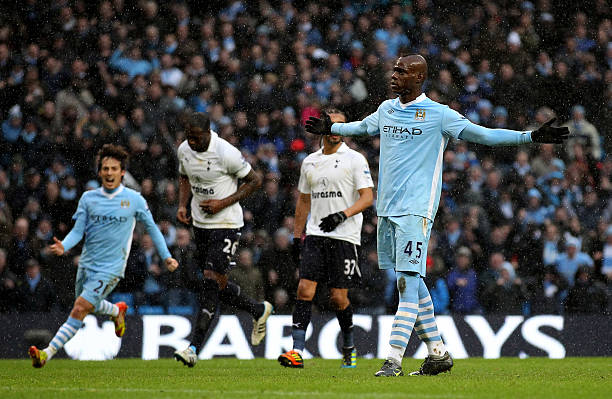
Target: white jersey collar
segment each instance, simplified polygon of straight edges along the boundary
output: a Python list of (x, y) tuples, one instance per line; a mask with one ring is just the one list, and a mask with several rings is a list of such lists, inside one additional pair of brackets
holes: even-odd
[(100, 189), (99, 189), (102, 194), (109, 199), (112, 199), (122, 192), (124, 190), (124, 186), (125, 185), (121, 184), (120, 185), (115, 191), (111, 193), (107, 193), (104, 188), (105, 187), (100, 187)]
[(397, 100), (400, 107), (404, 109), (414, 104), (420, 103), (421, 102), (428, 98), (427, 97), (425, 94), (426, 93), (421, 93), (420, 95), (413, 100), (407, 103), (401, 103), (400, 99), (398, 96)]
[(211, 130), (210, 129), (211, 136), (208, 148), (207, 149), (205, 152), (215, 152), (216, 146), (216, 142), (218, 138), (218, 134), (215, 131)]
[(346, 144), (347, 143), (342, 142), (342, 143), (336, 151), (335, 153), (331, 154), (324, 154), (323, 151), (323, 147), (322, 147), (317, 151), (322, 155), (333, 155), (337, 153), (343, 153), (350, 149), (349, 148)]

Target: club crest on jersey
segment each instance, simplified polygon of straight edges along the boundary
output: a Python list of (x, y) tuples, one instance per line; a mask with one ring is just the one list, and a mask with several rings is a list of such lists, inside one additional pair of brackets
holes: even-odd
[(325, 189), (328, 187), (329, 183), (328, 178), (326, 177), (320, 177), (318, 181), (318, 185)]
[(130, 204), (129, 200), (121, 200), (120, 205), (121, 208), (129, 208)]
[(424, 109), (416, 109), (415, 112), (415, 120), (422, 121), (426, 120), (425, 119), (426, 114), (426, 110)]

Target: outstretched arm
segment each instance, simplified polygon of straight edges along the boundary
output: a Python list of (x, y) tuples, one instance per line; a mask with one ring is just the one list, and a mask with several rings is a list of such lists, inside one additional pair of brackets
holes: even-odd
[(321, 118), (311, 117), (305, 122), (305, 130), (310, 133), (321, 135), (328, 135), (332, 134), (344, 136), (375, 135), (379, 133), (378, 126), (378, 110), (360, 121), (345, 123), (332, 123), (330, 117), (324, 113)]
[(458, 136), (459, 139), (491, 146), (515, 146), (531, 142), (559, 144), (568, 138), (570, 130), (566, 127), (555, 127), (551, 126), (557, 119), (551, 119), (539, 128), (531, 132), (527, 131), (517, 131), (505, 129), (490, 129), (472, 123), (468, 123)]
[(526, 131), (519, 131), (504, 129), (492, 129), (469, 123), (459, 135), (459, 139), (475, 143), (493, 146), (515, 146), (532, 142), (531, 136), (532, 132)]

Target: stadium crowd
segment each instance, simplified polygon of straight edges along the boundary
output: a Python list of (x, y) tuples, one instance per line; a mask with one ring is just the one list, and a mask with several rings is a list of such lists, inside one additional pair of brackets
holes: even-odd
[[(177, 147), (184, 139), (182, 117), (187, 110), (209, 113), (213, 130), (238, 148), (264, 179), (264, 187), (243, 203), (245, 225), (231, 276), (251, 297), (272, 301), (277, 312), (291, 312), (297, 285), (296, 265), (290, 253), (300, 162), (319, 147), (319, 139), (303, 131), (303, 121), (331, 107), (344, 111), (350, 120), (361, 119), (391, 94), (387, 82), (398, 54), (421, 53), (431, 66), (425, 94), (484, 126), (529, 130), (554, 117), (570, 128), (573, 137), (563, 146), (543, 145), (526, 148), (485, 148), (453, 140), (445, 153), (442, 200), (429, 248), (427, 281), (438, 314), (469, 313), (535, 314), (540, 313), (609, 313), (612, 309), (612, 111), (612, 22), (608, 1), (596, 0), (579, 2), (546, 0), (526, 1), (446, 2), (429, 0), (327, 1), (185, 1), (109, 0), (4, 1), (0, 27), (0, 312), (68, 310), (73, 301), (78, 248), (61, 258), (50, 256), (47, 247), (54, 235), (62, 239), (72, 226), (71, 218), (83, 190), (97, 189), (94, 153), (105, 143), (123, 144), (132, 155), (124, 183), (142, 192), (180, 268), (176, 273), (167, 273), (161, 264), (149, 236), (137, 227), (124, 279), (114, 297), (131, 300), (137, 312), (191, 312), (196, 300), (185, 282), (199, 273), (189, 227), (177, 222)], [(377, 270), (375, 209), (365, 211), (361, 251), (362, 287), (349, 293), (357, 312), (392, 313), (397, 302), (394, 275)], [(351, 146), (367, 156), (376, 182), (379, 138), (344, 139)], [(322, 311), (328, 300), (318, 298)]]

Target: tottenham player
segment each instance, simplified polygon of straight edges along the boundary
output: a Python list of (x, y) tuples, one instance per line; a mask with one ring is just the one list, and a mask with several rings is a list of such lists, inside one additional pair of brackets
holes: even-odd
[(54, 237), (54, 243), (49, 248), (54, 255), (61, 256), (80, 242), (85, 234), (85, 240), (79, 262), (76, 279), (76, 299), (68, 319), (59, 329), (47, 348), (40, 350), (34, 346), (29, 348), (29, 354), (35, 368), (41, 368), (70, 340), (83, 325), (83, 319), (90, 313), (109, 315), (115, 324), (115, 334), (119, 337), (123, 336), (126, 327), (125, 316), (128, 306), (123, 302), (113, 304), (105, 300), (124, 275), (136, 220), (143, 222), (168, 270), (174, 271), (179, 264), (171, 256), (162, 234), (154, 222), (145, 200), (139, 193), (125, 187), (121, 183), (126, 171), (128, 153), (121, 147), (106, 143), (98, 153), (98, 169), (102, 184), (101, 188), (83, 193), (79, 201), (77, 210), (73, 217), (75, 224), (67, 236), (61, 241)]
[(388, 357), (376, 376), (402, 376), (401, 362), (413, 328), (428, 347), (428, 355), (421, 367), (414, 375), (433, 375), (450, 370), (453, 362), (442, 341), (436, 325), (433, 306), (428, 290), (421, 277), (425, 276), (428, 241), (440, 198), (443, 153), (449, 139), (453, 138), (488, 145), (517, 145), (529, 143), (562, 143), (569, 135), (568, 129), (551, 126), (553, 119), (534, 131), (517, 131), (501, 129), (488, 129), (472, 123), (455, 111), (426, 97), (422, 90), (422, 86), (427, 77), (427, 63), (421, 55), (411, 55), (397, 59), (391, 79), (391, 89), (399, 97), (383, 102), (374, 113), (359, 121), (348, 123), (333, 123), (325, 114), (322, 119), (311, 117), (306, 123), (306, 131), (326, 135), (380, 135), (380, 163), (377, 207), (378, 219), (377, 234), (379, 265), (381, 269), (395, 269), (400, 300), (394, 321), (389, 342)]
[[(300, 192), (296, 206), (294, 226), (294, 258), (299, 258), (301, 237), (306, 224), (306, 236), (299, 270), (300, 276), (295, 307), (293, 314), (293, 349), (281, 355), (278, 359), (281, 365), (288, 367), (303, 368), (302, 353), (304, 349), (306, 329), (310, 321), (312, 301), (318, 283), (324, 283), (329, 287), (331, 304), (335, 309), (343, 337), (343, 368), (356, 368), (356, 351), (353, 338), (353, 312), (348, 296), (348, 289), (359, 283), (361, 276), (358, 261), (358, 253), (363, 217), (361, 212), (373, 204), (373, 184), (368, 165), (364, 156), (348, 147), (338, 135), (323, 136), (323, 148), (305, 158), (302, 164), (298, 188)], [(346, 122), (345, 116), (337, 110), (329, 110), (328, 115), (334, 122)]]
[[(228, 273), (235, 264), (233, 259), (240, 237), (240, 229), (243, 225), (243, 215), (239, 201), (249, 196), (261, 186), (261, 178), (252, 169), (238, 150), (211, 130), (209, 117), (202, 113), (193, 113), (188, 116), (186, 126), (186, 140), (178, 147), (179, 171), (179, 205), (176, 218), (181, 222), (187, 224), (192, 223), (199, 261), (204, 277), (197, 286), (200, 309), (188, 348), (174, 352), (174, 358), (193, 368), (197, 361), (197, 356), (209, 328), (216, 314), (217, 305), (219, 300), (250, 313), (254, 319), (251, 340), (252, 345), (258, 345), (266, 334), (266, 322), (273, 309), (271, 304), (267, 302), (259, 303), (241, 293), (239, 286), (228, 280)], [(191, 217), (188, 216), (187, 205), (191, 196)], [(238, 187), (238, 179), (244, 180)]]

